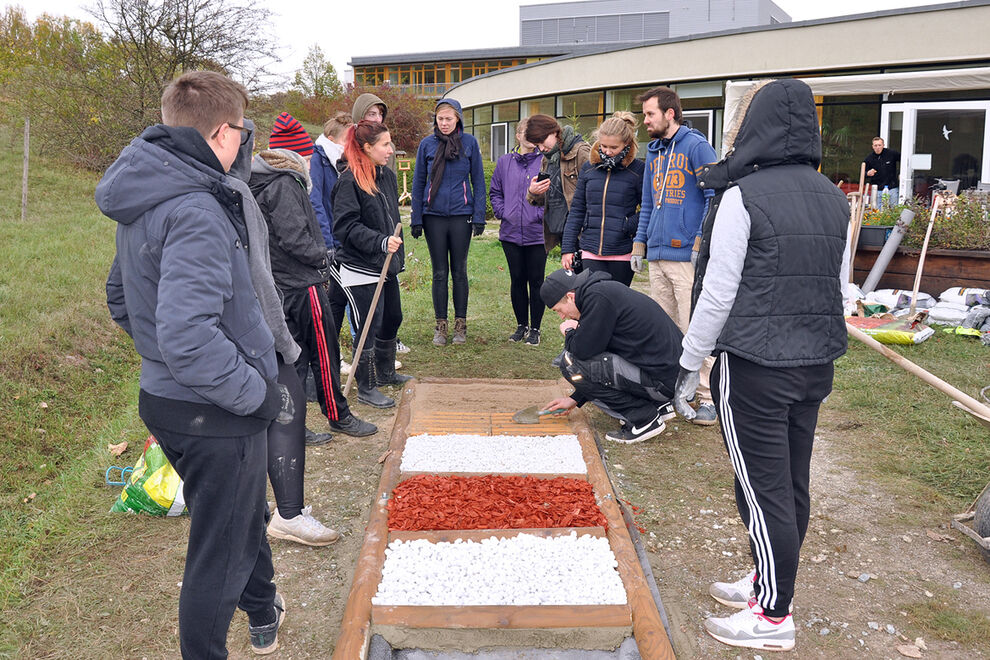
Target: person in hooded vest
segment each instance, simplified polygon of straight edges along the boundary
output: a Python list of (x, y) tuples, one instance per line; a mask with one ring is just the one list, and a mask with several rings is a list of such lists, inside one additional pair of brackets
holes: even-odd
[(525, 130), (528, 120), (524, 118), (517, 124), (515, 136), (518, 147), (499, 158), (491, 179), (489, 195), (495, 217), (500, 220), (499, 239), (505, 255), (510, 277), (510, 300), (517, 324), (516, 330), (507, 338), (511, 342), (523, 342), (536, 347), (540, 342), (540, 328), (545, 308), (539, 296), (540, 288), (544, 280), (546, 261), (543, 236), (543, 208), (526, 203), (526, 192), (531, 181), (540, 171), (543, 156), (533, 145), (525, 140)]
[(637, 147), (636, 129), (637, 121), (631, 112), (620, 111), (604, 121), (597, 130), (597, 139), (591, 150), (591, 158), (581, 171), (564, 229), (561, 246), (561, 266), (568, 270), (573, 269), (576, 255), (580, 252), (583, 269), (608, 272), (614, 280), (629, 286), (634, 275), (630, 262), (633, 240), (638, 227), (644, 163), (636, 159)]
[(833, 362), (847, 350), (842, 287), (848, 279), (848, 204), (844, 195), (817, 169), (821, 159), (821, 140), (813, 95), (807, 84), (794, 79), (761, 82), (745, 97), (727, 134), (728, 152), (721, 162), (702, 169), (699, 186), (717, 192), (703, 225), (694, 290), (693, 316), (685, 336), (674, 400), (679, 413), (689, 419), (695, 412), (686, 402), (694, 394), (703, 362), (713, 351), (717, 357), (711, 379), (722, 435), (734, 469), (737, 508), (749, 534), (755, 569), (738, 582), (716, 582), (709, 593), (721, 603), (742, 610), (731, 616), (705, 620), (706, 632), (728, 645), (782, 651), (795, 646), (795, 628), (790, 612), (800, 551), (810, 518), (809, 482), (810, 460), (819, 407), (832, 388)]
[(461, 106), (456, 100), (445, 98), (436, 103), (433, 133), (419, 143), (413, 180), (410, 232), (415, 239), (425, 234), (432, 265), (432, 299), (436, 322), (433, 345), (442, 346), (447, 344), (448, 310), (448, 274), (452, 280), (455, 323), (452, 344), (466, 343), (466, 320), (469, 289), (467, 270), (467, 258), (472, 236), (480, 236), (485, 227), (486, 189), (480, 148), (474, 136), (464, 133)]

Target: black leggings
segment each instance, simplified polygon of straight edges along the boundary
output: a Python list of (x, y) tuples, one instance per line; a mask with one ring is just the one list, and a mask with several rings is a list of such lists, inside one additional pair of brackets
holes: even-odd
[(448, 319), (448, 273), (453, 281), (453, 297), (455, 317), (466, 319), (469, 290), (467, 271), (467, 259), (472, 233), (471, 216), (447, 216), (423, 215), (424, 232), (432, 264), (432, 298), (436, 319)]
[[(502, 241), (502, 247), (504, 251), (510, 276), (510, 297), (517, 324), (539, 329), (545, 309), (539, 294), (544, 279), (547, 255), (543, 244), (529, 245), (525, 246), (509, 242)], [(527, 311), (531, 322), (527, 324)]]
[(635, 274), (631, 269), (629, 261), (611, 261), (584, 259), (583, 264), (584, 269), (595, 272), (606, 272), (610, 274), (612, 279), (629, 287)]
[(279, 354), (278, 359), (278, 383), (286, 386), (293, 401), (295, 412), (293, 419), (287, 425), (273, 421), (268, 429), (267, 439), (268, 459), (268, 472), (280, 516), (286, 520), (300, 515), (303, 502), (303, 494), (305, 459), (305, 437), (306, 399), (302, 384), (294, 366), (285, 364)]

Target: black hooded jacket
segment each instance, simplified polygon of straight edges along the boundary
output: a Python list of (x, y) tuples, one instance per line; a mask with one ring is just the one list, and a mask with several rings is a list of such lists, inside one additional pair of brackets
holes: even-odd
[[(334, 220), (333, 235), (341, 245), (335, 255), (337, 261), (356, 271), (370, 275), (379, 275), (386, 257), (385, 242), (400, 221), (396, 175), (386, 167), (376, 165), (376, 179), (377, 193), (371, 196), (361, 188), (342, 157), (338, 163), (341, 174), (331, 194)], [(404, 247), (400, 246), (389, 264), (389, 275), (394, 276), (404, 269)]]

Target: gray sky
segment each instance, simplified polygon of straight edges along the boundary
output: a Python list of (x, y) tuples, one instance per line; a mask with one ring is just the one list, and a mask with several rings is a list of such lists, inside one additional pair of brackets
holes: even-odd
[[(275, 13), (274, 28), (282, 46), (282, 62), (273, 69), (288, 82), (312, 44), (319, 44), (343, 80), (346, 63), (351, 57), (473, 48), (516, 46), (519, 41), (519, 4), (539, 4), (533, 0), (489, 0), (482, 4), (457, 4), (402, 0), (379, 0), (372, 6), (359, 1), (307, 0), (259, 0)], [(866, 4), (860, 0), (832, 0), (828, 2), (813, 2), (809, 0), (775, 0), (777, 4), (796, 21), (930, 4), (936, 4), (930, 0), (874, 0)], [(31, 3), (3, 3), (27, 5), (28, 17), (35, 18), (44, 12), (86, 19), (90, 18), (84, 8), (93, 4), (90, 0), (31, 0)], [(541, 2), (560, 2), (566, 0), (542, 0)]]

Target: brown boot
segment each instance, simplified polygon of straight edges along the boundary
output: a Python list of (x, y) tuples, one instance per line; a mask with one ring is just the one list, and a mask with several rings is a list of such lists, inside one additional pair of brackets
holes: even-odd
[(447, 344), (448, 327), (448, 323), (447, 319), (436, 319), (436, 327), (433, 342), (434, 346), (443, 346)]
[(455, 318), (454, 331), (452, 342), (454, 344), (462, 344), (466, 343), (466, 318)]

